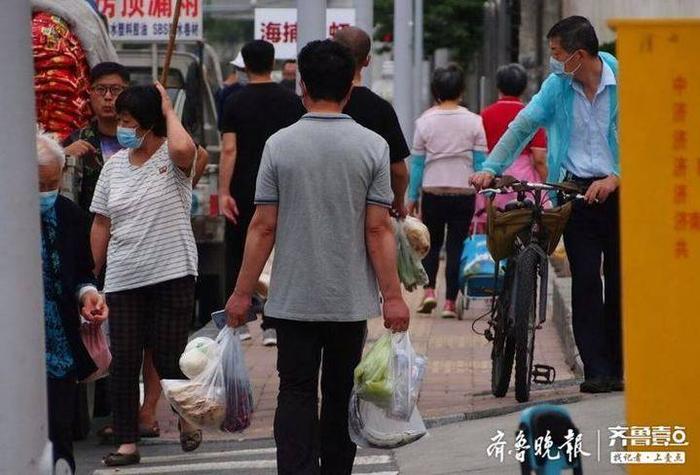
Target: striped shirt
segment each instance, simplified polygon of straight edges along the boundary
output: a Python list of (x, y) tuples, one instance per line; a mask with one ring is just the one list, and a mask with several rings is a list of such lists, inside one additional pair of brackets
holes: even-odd
[(111, 233), (107, 255), (107, 270), (104, 291), (114, 292), (142, 287), (190, 275), (197, 276), (197, 251), (190, 220), (190, 213), (192, 198), (192, 178), (184, 173), (169, 159), (167, 141), (141, 167), (130, 164), (130, 153), (128, 149), (117, 152), (105, 164), (98, 181), (90, 210), (111, 219)]

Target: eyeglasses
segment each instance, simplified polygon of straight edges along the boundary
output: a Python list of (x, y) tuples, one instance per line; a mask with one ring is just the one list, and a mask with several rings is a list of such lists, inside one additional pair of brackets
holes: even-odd
[(92, 87), (92, 91), (96, 93), (96, 94), (100, 96), (104, 96), (107, 94), (108, 90), (114, 98), (119, 95), (126, 89), (124, 86), (116, 85), (107, 86), (103, 85), (99, 85)]

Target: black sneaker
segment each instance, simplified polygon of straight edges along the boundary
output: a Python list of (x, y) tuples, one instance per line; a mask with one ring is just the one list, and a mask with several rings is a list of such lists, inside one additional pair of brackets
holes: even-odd
[(611, 391), (616, 392), (620, 392), (624, 391), (624, 382), (622, 379), (613, 377), (608, 380), (608, 384), (610, 388)]
[(604, 379), (598, 378), (595, 378), (584, 381), (580, 386), (580, 392), (585, 393), (606, 393), (611, 391), (611, 387), (608, 381)]

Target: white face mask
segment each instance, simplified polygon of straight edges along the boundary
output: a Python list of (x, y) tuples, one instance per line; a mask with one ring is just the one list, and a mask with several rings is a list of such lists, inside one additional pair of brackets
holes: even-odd
[(565, 61), (560, 61), (551, 56), (549, 60), (550, 71), (555, 74), (560, 76), (573, 77), (578, 70), (581, 66), (580, 62), (574, 71), (568, 72), (565, 71), (565, 66), (573, 56), (576, 53), (572, 53)]

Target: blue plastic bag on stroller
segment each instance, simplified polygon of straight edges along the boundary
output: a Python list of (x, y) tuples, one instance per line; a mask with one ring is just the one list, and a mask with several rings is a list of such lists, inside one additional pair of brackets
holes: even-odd
[(495, 268), (496, 264), (488, 250), (486, 234), (472, 234), (465, 240), (462, 255), (460, 261), (460, 287), (463, 292), (457, 312), (461, 319), (462, 311), (468, 309), (470, 300), (489, 298), (500, 291), (502, 284), (501, 271), (494, 287)]

